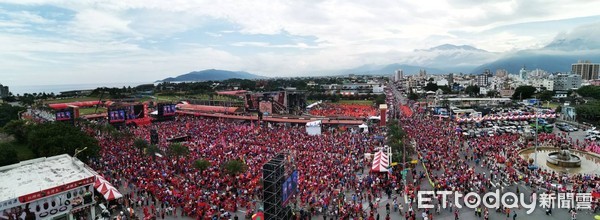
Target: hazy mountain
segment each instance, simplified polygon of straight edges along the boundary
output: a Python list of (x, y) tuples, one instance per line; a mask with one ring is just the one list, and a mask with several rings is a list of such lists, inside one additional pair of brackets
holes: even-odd
[(554, 40), (542, 48), (530, 50), (524, 50), (507, 54), (495, 61), (483, 64), (471, 71), (473, 73), (481, 73), (486, 69), (490, 69), (493, 73), (498, 69), (505, 69), (510, 73), (516, 74), (524, 66), (529, 70), (537, 68), (550, 72), (567, 72), (571, 70), (571, 64), (575, 63), (579, 60), (588, 60), (595, 63), (600, 62), (600, 40), (596, 37), (600, 32), (600, 23), (597, 23), (579, 27), (568, 33), (561, 33), (556, 36)]
[(185, 74), (180, 75), (176, 77), (169, 77), (160, 81), (166, 82), (183, 81), (204, 81), (215, 80), (217, 81), (230, 79), (234, 78), (243, 79), (254, 79), (265, 78), (265, 77), (253, 74), (247, 72), (239, 71), (236, 72), (232, 71), (212, 69), (206, 69), (208, 70), (196, 71)]
[(467, 45), (460, 45), (445, 44), (427, 49), (415, 50), (411, 52), (400, 54), (400, 58), (398, 63), (382, 65), (369, 64), (346, 70), (340, 71), (343, 74), (383, 74), (387, 75), (392, 73), (401, 68), (406, 75), (415, 74), (419, 72), (419, 70), (424, 69), (429, 73), (434, 74), (441, 74), (453, 72), (462, 72), (467, 73), (480, 64), (490, 62), (497, 59), (500, 55)]
[(487, 51), (468, 45), (456, 45), (448, 44), (444, 44), (442, 45), (441, 45), (427, 49), (421, 50), (414, 50), (417, 51), (437, 51), (446, 50), (444, 51), (455, 50), (474, 51), (483, 52), (487, 52)]
[(365, 65), (355, 68), (346, 70), (341, 73), (345, 75), (348, 74), (356, 74), (379, 75), (389, 75), (395, 72), (396, 70), (401, 69), (403, 70), (404, 74), (409, 75), (418, 73), (422, 69), (426, 70), (428, 74), (429, 73), (434, 74), (438, 74), (445, 73), (445, 71), (439, 69), (419, 66), (415, 66), (395, 63), (396, 64), (382, 65)]

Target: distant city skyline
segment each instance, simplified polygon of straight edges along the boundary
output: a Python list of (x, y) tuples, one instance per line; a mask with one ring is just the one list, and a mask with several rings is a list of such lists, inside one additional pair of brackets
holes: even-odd
[(411, 1), (404, 0), (360, 1), (233, 1), (139, 0), (121, 1), (17, 0), (0, 0), (0, 56), (0, 83), (11, 87), (21, 85), (51, 85), (155, 81), (193, 71), (213, 68), (254, 73), (270, 77), (316, 75), (373, 64), (378, 65), (397, 63), (412, 65), (430, 65), (446, 58), (439, 50), (427, 50), (444, 44), (469, 45), (482, 50), (474, 50), (460, 59), (469, 61), (455, 65), (478, 65), (492, 61), (519, 50), (540, 49), (552, 44), (552, 50), (560, 50), (571, 45), (563, 43), (563, 39), (585, 39), (580, 42), (590, 46), (578, 52), (600, 51), (600, 15), (597, 11), (600, 1), (552, 1), (474, 1), (458, 0)]

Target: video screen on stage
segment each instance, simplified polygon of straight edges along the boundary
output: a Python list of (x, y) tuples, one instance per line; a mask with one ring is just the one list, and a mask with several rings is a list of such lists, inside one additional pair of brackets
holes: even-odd
[(110, 124), (111, 123), (121, 122), (125, 121), (126, 118), (126, 114), (125, 110), (110, 110), (108, 114)]
[(298, 185), (298, 171), (296, 170), (292, 172), (291, 176), (288, 177), (284, 183), (282, 187), (283, 190), (282, 195), (282, 205), (286, 205), (286, 204), (292, 196), (296, 193)]
[(162, 113), (163, 111), (163, 116), (170, 116), (175, 115), (176, 111), (176, 105), (172, 104), (168, 104), (163, 106), (162, 107), (163, 109)]
[(65, 110), (61, 110), (56, 112), (56, 120), (58, 121), (62, 121), (71, 120), (73, 116), (71, 111), (67, 109)]
[(126, 119), (128, 120), (139, 119), (137, 118), (142, 118), (145, 116), (144, 113), (144, 105), (131, 105), (133, 106), (129, 106), (125, 107)]

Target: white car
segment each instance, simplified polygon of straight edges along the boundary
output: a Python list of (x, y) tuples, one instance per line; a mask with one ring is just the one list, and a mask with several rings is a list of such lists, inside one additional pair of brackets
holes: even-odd
[(600, 131), (596, 130), (595, 131), (595, 127), (591, 129), (586, 131), (586, 134), (589, 135), (600, 135)]
[(600, 138), (598, 135), (588, 135), (590, 136), (586, 136), (585, 139), (586, 140), (596, 141), (597, 140)]

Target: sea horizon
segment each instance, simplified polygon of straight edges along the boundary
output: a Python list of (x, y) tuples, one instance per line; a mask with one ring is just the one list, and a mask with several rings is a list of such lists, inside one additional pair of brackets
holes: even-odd
[(120, 83), (96, 83), (74, 84), (66, 84), (44, 85), (4, 85), (9, 86), (9, 90), (12, 94), (16, 96), (18, 94), (22, 95), (26, 93), (32, 94), (33, 93), (53, 93), (58, 95), (62, 92), (76, 90), (84, 90), (95, 89), (99, 87), (106, 87), (113, 88), (115, 87), (120, 88), (129, 86), (133, 87), (144, 84), (154, 84), (151, 82), (124, 82)]

